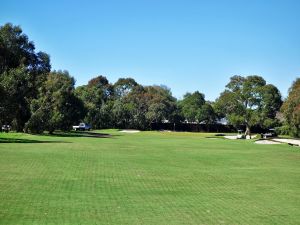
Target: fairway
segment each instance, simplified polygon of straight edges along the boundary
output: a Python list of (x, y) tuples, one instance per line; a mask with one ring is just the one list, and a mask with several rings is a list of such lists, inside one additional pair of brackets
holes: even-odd
[(220, 138), (207, 138), (213, 134), (157, 132), (123, 133), (114, 130), (100, 130), (99, 135), (61, 134), (50, 136), (42, 136), (14, 133), (0, 134), (0, 225), (30, 225), (59, 224), (74, 225), (105, 224), (162, 224), (233, 225), (237, 224), (246, 225), (271, 225), (300, 224), (300, 148), (284, 145), (258, 145), (249, 140), (227, 140)]

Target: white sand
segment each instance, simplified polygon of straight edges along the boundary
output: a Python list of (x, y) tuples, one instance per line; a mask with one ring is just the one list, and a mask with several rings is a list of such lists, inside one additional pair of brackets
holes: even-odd
[(270, 140), (259, 140), (254, 143), (259, 144), (265, 144), (272, 145), (276, 144), (280, 144), (282, 143), (272, 141)]
[(272, 140), (283, 143), (287, 143), (300, 146), (300, 140), (292, 139), (281, 139), (277, 138)]
[(137, 130), (122, 130), (119, 132), (128, 133), (137, 133), (141, 131)]
[(238, 139), (237, 138), (237, 136), (224, 136), (224, 138), (234, 140)]
[[(238, 137), (236, 136), (224, 136), (224, 138), (234, 140), (238, 139)], [(251, 139), (253, 139), (257, 137), (257, 135), (253, 135), (252, 137), (251, 135)], [(248, 135), (246, 138), (246, 139), (250, 139)]]

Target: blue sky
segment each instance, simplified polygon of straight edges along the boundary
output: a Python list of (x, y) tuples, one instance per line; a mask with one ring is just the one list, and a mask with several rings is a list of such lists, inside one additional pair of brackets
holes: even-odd
[(184, 93), (198, 90), (204, 93), (209, 100), (214, 100), (224, 88), (232, 75), (261, 75), (270, 83), (275, 84), (285, 97), (290, 84), (300, 75), (300, 0), (216, 0), (197, 1), (187, 0), (130, 0), (122, 1), (110, 0), (104, 1), (78, 0), (68, 1), (64, 0), (40, 1), (28, 0), (24, 1), (8, 0), (2, 0), (0, 10), (0, 25), (9, 22), (21, 26), (23, 30), (35, 44), (37, 49), (44, 51), (51, 55), (52, 69), (67, 69), (77, 81), (77, 85), (86, 84), (88, 80), (97, 75), (105, 75), (111, 82), (115, 82), (119, 77), (133, 77), (138, 82), (145, 85), (160, 84), (168, 85), (176, 98), (181, 98)]

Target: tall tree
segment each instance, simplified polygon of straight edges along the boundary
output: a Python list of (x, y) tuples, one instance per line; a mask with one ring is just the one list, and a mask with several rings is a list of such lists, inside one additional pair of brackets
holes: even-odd
[(289, 90), (289, 93), (288, 97), (282, 106), (281, 110), (285, 116), (286, 122), (290, 131), (290, 134), (296, 137), (300, 137), (300, 78), (297, 78), (292, 85)]
[(30, 116), (30, 112), (29, 107), (30, 101), (28, 93), (30, 90), (30, 75), (27, 70), (23, 67), (18, 67), (4, 72), (0, 78), (0, 83), (3, 89), (3, 92), (1, 96), (2, 107), (0, 107), (0, 114), (2, 123), (8, 124), (12, 124), (14, 128), (18, 131), (22, 130), (25, 123)]
[(107, 110), (112, 110), (112, 106), (110, 102), (113, 100), (113, 86), (109, 82), (105, 76), (97, 76), (89, 81), (87, 85), (80, 86), (76, 88), (75, 92), (78, 97), (83, 101), (87, 110), (87, 113), (85, 118), (85, 122), (90, 123), (93, 128), (102, 128), (107, 127), (108, 123), (107, 124), (108, 115), (111, 113)]
[(39, 133), (45, 130), (49, 131), (51, 134), (55, 129), (65, 130), (69, 130), (73, 124), (78, 123), (80, 119), (84, 117), (85, 110), (83, 104), (81, 100), (75, 96), (74, 91), (74, 86), (75, 82), (73, 77), (71, 77), (67, 71), (54, 71), (49, 74), (46, 81), (40, 90), (39, 98), (32, 101), (31, 107), (32, 113), (31, 117), (26, 124), (26, 130), (35, 133)]
[(141, 85), (137, 85), (125, 96), (121, 99), (121, 103), (123, 104), (126, 111), (129, 115), (129, 123), (127, 124), (127, 128), (144, 129), (148, 128), (148, 123), (146, 118), (146, 114), (148, 109), (148, 98), (146, 97), (147, 93), (145, 88)]
[(132, 78), (119, 78), (117, 82), (113, 85), (114, 89), (114, 93), (116, 98), (121, 98), (129, 94), (134, 88), (134, 87), (138, 86), (138, 83)]
[(3, 72), (20, 67), (24, 67), (29, 72), (34, 83), (41, 80), (45, 80), (45, 73), (49, 73), (51, 68), (50, 63), (50, 59), (49, 55), (43, 52), (35, 52), (35, 47), (33, 42), (28, 39), (27, 35), (23, 33), (22, 29), (18, 26), (14, 26), (8, 23), (0, 27), (0, 77)]
[(176, 111), (176, 100), (172, 95), (171, 91), (168, 87), (161, 85), (162, 86), (153, 85), (155, 86), (151, 86), (145, 87), (146, 92), (145, 96), (147, 103), (148, 108), (147, 110), (146, 117), (148, 121), (149, 125), (153, 122), (171, 121), (173, 119), (172, 114), (173, 116), (175, 109)]
[(193, 93), (186, 93), (184, 96), (183, 101), (182, 99), (179, 103), (179, 106), (181, 110), (182, 114), (186, 121), (191, 122), (199, 122), (199, 117), (200, 111), (202, 107), (205, 103), (205, 98), (204, 94), (203, 94), (198, 91), (197, 91)]
[(251, 132), (251, 127), (257, 125), (264, 126), (268, 126), (276, 122), (276, 113), (280, 109), (281, 103), (282, 105), (281, 95), (279, 91), (275, 86), (271, 85), (266, 85), (266, 81), (262, 77), (254, 75), (245, 77), (239, 76), (234, 76), (230, 78), (230, 82), (226, 86), (225, 90), (216, 101), (216, 108), (219, 114), (223, 114), (230, 123), (237, 126), (244, 125), (246, 126), (245, 134), (250, 136)]
[(87, 86), (89, 89), (93, 89), (99, 92), (100, 91), (101, 91), (101, 95), (102, 101), (106, 101), (113, 98), (113, 94), (114, 90), (113, 89), (113, 85), (109, 83), (108, 79), (104, 76), (101, 75), (94, 78), (89, 81)]
[(199, 123), (210, 124), (214, 124), (216, 120), (216, 115), (211, 103), (210, 102), (206, 102), (200, 109), (198, 112), (197, 117), (197, 119)]
[(36, 98), (38, 93), (38, 89), (45, 80), (51, 68), (49, 55), (43, 52), (36, 53), (33, 42), (29, 41), (27, 35), (25, 35), (19, 26), (14, 26), (9, 23), (0, 27), (0, 83), (1, 95), (6, 97), (0, 99), (0, 123), (8, 123), (13, 124), (16, 130), (21, 131), (25, 123), (30, 118), (30, 113), (29, 106), (32, 100)]

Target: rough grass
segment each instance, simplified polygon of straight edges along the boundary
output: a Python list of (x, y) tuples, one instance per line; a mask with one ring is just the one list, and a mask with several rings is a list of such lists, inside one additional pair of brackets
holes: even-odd
[(230, 140), (206, 138), (209, 134), (145, 132), (133, 134), (125, 134), (112, 130), (98, 131), (107, 135), (58, 134), (54, 136), (37, 136), (21, 134), (0, 134), (0, 224), (10, 225), (77, 224), (181, 224), (240, 224), (244, 225), (263, 224), (293, 225), (300, 224), (300, 149), (286, 145), (256, 145), (252, 141), (240, 140)]

